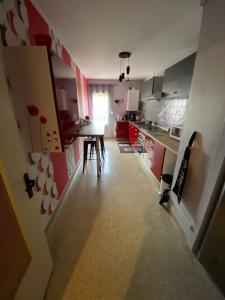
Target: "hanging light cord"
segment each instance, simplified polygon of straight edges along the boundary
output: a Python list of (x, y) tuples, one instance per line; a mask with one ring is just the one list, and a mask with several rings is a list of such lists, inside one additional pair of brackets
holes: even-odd
[(122, 62), (122, 58), (120, 58), (120, 76), (121, 74), (121, 70)]

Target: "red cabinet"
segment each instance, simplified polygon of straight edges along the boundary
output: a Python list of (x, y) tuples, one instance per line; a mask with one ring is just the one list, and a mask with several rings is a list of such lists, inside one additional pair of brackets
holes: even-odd
[(125, 121), (117, 121), (116, 130), (116, 136), (117, 138), (121, 138), (128, 139), (128, 127), (129, 123)]
[(153, 145), (153, 154), (152, 161), (151, 170), (158, 180), (159, 181), (160, 181), (162, 173), (164, 160), (165, 152), (165, 150), (166, 148), (160, 144), (156, 142)]
[[(153, 138), (146, 134), (142, 133), (145, 137), (144, 146), (144, 151), (143, 156), (146, 166), (150, 169), (157, 179), (159, 181), (160, 181), (162, 173), (164, 160), (165, 152), (165, 147), (159, 143)], [(120, 123), (127, 124), (127, 128), (128, 132), (127, 134), (130, 142), (134, 148), (140, 146), (138, 136), (139, 138), (139, 130), (137, 127), (130, 123), (121, 122), (117, 122), (117, 128), (123, 127), (125, 125), (120, 125)], [(118, 133), (117, 132), (117, 137), (118, 137)]]
[(138, 141), (139, 129), (134, 126), (130, 123), (129, 124), (129, 140), (132, 145), (135, 145)]
[(146, 164), (150, 169), (157, 179), (159, 182), (162, 174), (163, 165), (164, 161), (165, 151), (166, 148), (149, 136), (147, 136), (145, 137), (144, 148), (145, 148), (144, 159)]

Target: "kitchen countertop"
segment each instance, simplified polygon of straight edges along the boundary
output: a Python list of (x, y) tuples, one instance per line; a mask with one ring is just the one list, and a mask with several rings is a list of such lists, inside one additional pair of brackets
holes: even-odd
[(166, 131), (161, 130), (161, 132), (164, 134), (160, 135), (156, 132), (152, 131), (150, 133), (147, 129), (140, 127), (143, 125), (141, 124), (136, 124), (135, 122), (129, 121), (129, 123), (130, 123), (141, 131), (145, 134), (148, 135), (156, 141), (163, 145), (164, 146), (170, 151), (177, 155), (179, 147), (179, 141), (174, 139), (170, 137), (168, 132)]
[(74, 136), (72, 135), (75, 135), (81, 137), (85, 137), (89, 136), (98, 137), (104, 136), (104, 125), (100, 124), (97, 124), (93, 122), (94, 123), (87, 124), (89, 125), (84, 125), (79, 131), (75, 131), (75, 129), (73, 128), (67, 130), (66, 133), (66, 134)]

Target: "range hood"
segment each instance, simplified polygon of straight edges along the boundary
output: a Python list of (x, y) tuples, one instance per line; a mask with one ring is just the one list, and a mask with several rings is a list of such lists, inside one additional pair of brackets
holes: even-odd
[(143, 86), (141, 90), (141, 101), (158, 101), (163, 97), (162, 86), (163, 81), (163, 77), (157, 76), (155, 76), (151, 78), (145, 81), (144, 80)]

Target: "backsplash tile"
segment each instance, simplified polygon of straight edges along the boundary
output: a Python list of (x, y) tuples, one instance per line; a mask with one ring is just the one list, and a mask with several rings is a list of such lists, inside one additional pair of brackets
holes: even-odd
[(142, 112), (144, 116), (145, 120), (153, 121), (158, 123), (159, 125), (163, 127), (168, 128), (173, 124), (182, 125), (184, 121), (187, 98), (179, 98), (175, 99), (163, 99), (159, 101), (155, 102), (149, 101), (150, 102), (145, 102), (143, 103)]

